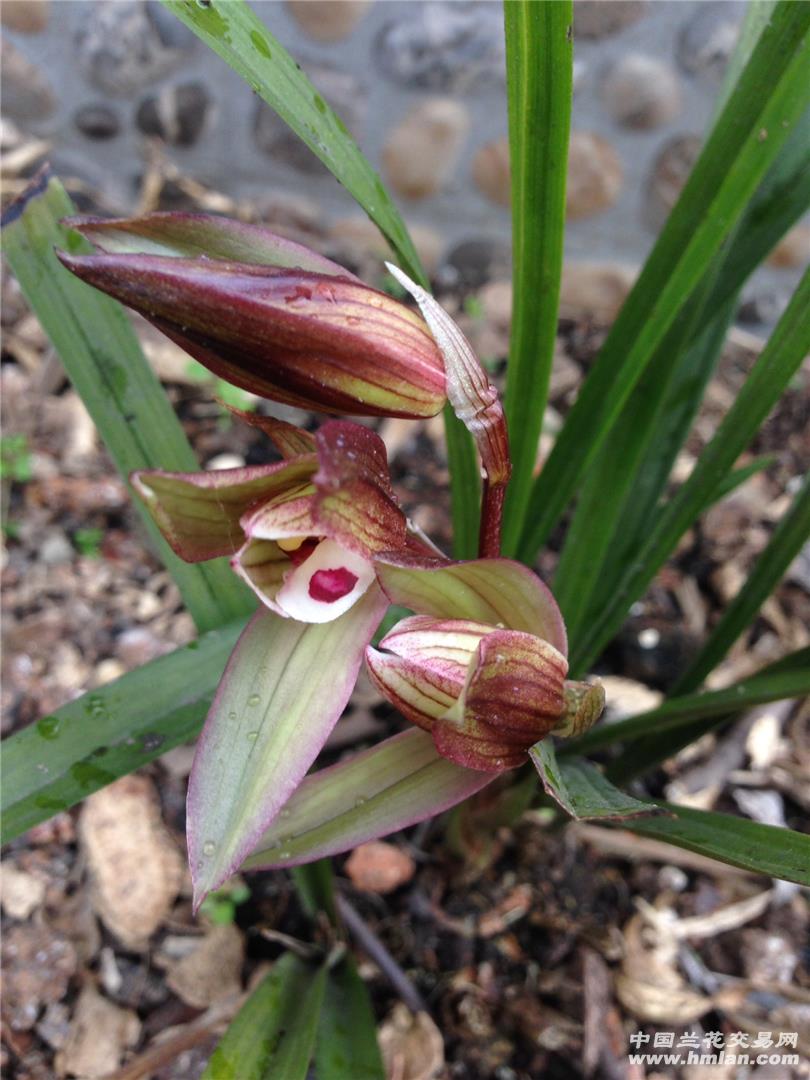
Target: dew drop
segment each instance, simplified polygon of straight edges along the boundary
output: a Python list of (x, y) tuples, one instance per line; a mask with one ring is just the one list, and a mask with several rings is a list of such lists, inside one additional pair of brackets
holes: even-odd
[(254, 707), (259, 705), (261, 701), (261, 698), (259, 694), (251, 694), (247, 699), (247, 706)]
[(288, 850), (282, 850), (279, 854), (278, 858), (281, 860), (287, 860), (291, 858), (291, 852)]
[(230, 711), (228, 714), (228, 719), (231, 721), (236, 721), (237, 719), (237, 713), (234, 711)]
[(354, 803), (355, 807), (359, 808), (366, 804), (367, 799), (364, 795), (360, 795), (356, 797), (356, 798)]
[(203, 846), (202, 850), (204, 855), (207, 857), (211, 857), (214, 853), (216, 849), (216, 844), (212, 841), (206, 841)]
[(255, 730), (247, 732), (246, 737), (249, 741), (254, 741), (258, 738), (259, 734), (259, 730)]
[(279, 817), (283, 819), (287, 819), (291, 816), (291, 812), (289, 808), (283, 807), (279, 813)]

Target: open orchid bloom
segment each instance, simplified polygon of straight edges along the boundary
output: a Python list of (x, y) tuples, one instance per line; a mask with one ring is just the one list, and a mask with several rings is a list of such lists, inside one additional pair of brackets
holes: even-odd
[(422, 316), (388, 295), (370, 287), (337, 264), (262, 227), (205, 214), (157, 213), (140, 218), (108, 220), (79, 216), (66, 221), (101, 249), (98, 255), (57, 254), (64, 265), (83, 280), (135, 309), (206, 367), (229, 382), (274, 401), (337, 414), (427, 417), (438, 413), (446, 401), (445, 371), (441, 353)]
[[(567, 682), (567, 644), (561, 616), (552, 595), (530, 570), (503, 558), (441, 567), (387, 566), (380, 568), (380, 580), (391, 601), (421, 613), (401, 621), (375, 648), (366, 649), (367, 666), (377, 687), (409, 720), (431, 733), (438, 753), (465, 768), (493, 772), (524, 764), (530, 747), (547, 734), (576, 735), (598, 719), (604, 704), (604, 692), (598, 684)], [(522, 591), (519, 605), (511, 606), (508, 598)]]
[(133, 483), (175, 553), (192, 563), (224, 555), (231, 555), (233, 568), (257, 594), (262, 603), (281, 616), (309, 623), (329, 622), (345, 613), (369, 589), (375, 578), (374, 557), (384, 551), (403, 551), (417, 542), (407, 536), (406, 519), (396, 503), (390, 483), (384, 446), (376, 433), (349, 421), (329, 421), (314, 436), (275, 419), (248, 418), (264, 429), (286, 459), (276, 464), (191, 474), (144, 471), (133, 475)]

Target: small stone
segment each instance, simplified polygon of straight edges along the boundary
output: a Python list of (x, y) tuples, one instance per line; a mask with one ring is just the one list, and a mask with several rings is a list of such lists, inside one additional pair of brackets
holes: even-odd
[(133, 627), (126, 630), (117, 638), (115, 650), (120, 661), (128, 669), (139, 667), (160, 655), (165, 651), (164, 643), (156, 635), (146, 628), (142, 627)]
[(403, 851), (394, 845), (383, 841), (372, 841), (361, 845), (352, 852), (345, 865), (345, 869), (354, 887), (360, 890), (383, 895), (390, 893), (411, 880), (415, 872), (415, 865), (413, 859)]
[(391, 184), (398, 194), (414, 199), (420, 199), (436, 194), (452, 175), (470, 124), (468, 113), (462, 104), (448, 98), (432, 98), (414, 107), (390, 134), (383, 150), (382, 159)]
[(439, 275), (442, 286), (449, 288), (477, 289), (490, 281), (508, 278), (511, 272), (511, 254), (509, 246), (504, 240), (482, 237), (463, 241), (451, 249)]
[(288, 0), (285, 5), (288, 12), (306, 34), (315, 40), (325, 42), (339, 41), (351, 33), (370, 5), (370, 0)]
[(56, 107), (56, 98), (48, 81), (38, 68), (7, 40), (3, 39), (0, 43), (0, 92), (3, 114), (17, 121), (36, 121), (45, 119), (53, 113)]
[(789, 300), (789, 296), (772, 291), (756, 291), (745, 296), (738, 310), (737, 317), (740, 323), (753, 326), (766, 325), (771, 325), (778, 321), (786, 308)]
[(194, 941), (190, 952), (168, 966), (167, 984), (186, 1004), (199, 1009), (207, 1008), (216, 1000), (238, 992), (241, 988), (241, 972), (244, 959), (244, 950), (242, 934), (232, 923), (212, 927), (203, 938)]
[(600, 39), (616, 33), (635, 23), (645, 15), (649, 7), (648, 0), (576, 0), (574, 7), (574, 30), (575, 38)]
[(663, 694), (635, 680), (620, 676), (605, 675), (600, 677), (606, 695), (605, 720), (610, 721), (639, 714), (658, 707), (663, 699)]
[(565, 261), (561, 280), (560, 315), (567, 319), (592, 318), (606, 325), (612, 323), (630, 291), (637, 275), (635, 268), (619, 263), (583, 261)]
[(691, 135), (679, 135), (667, 141), (655, 160), (646, 188), (644, 216), (646, 226), (658, 232), (675, 204), (700, 152), (702, 141), (699, 137)]
[(0, 6), (0, 23), (10, 31), (27, 34), (35, 34), (40, 33), (46, 29), (50, 15), (50, 5), (49, 0), (5, 0)]
[(76, 554), (73, 547), (65, 534), (60, 530), (54, 530), (46, 535), (39, 546), (39, 559), (50, 566), (71, 561)]
[(164, 88), (157, 94), (149, 95), (137, 109), (136, 122), (139, 129), (144, 134), (157, 136), (170, 145), (191, 146), (197, 142), (205, 127), (211, 113), (211, 99), (204, 85), (198, 82), (190, 82)]
[[(329, 104), (356, 140), (362, 140), (367, 110), (367, 95), (365, 87), (354, 74), (327, 65), (307, 66), (306, 72), (318, 93), (316, 102)], [(319, 159), (288, 127), (275, 111), (259, 100), (254, 121), (254, 140), (259, 150), (303, 173), (313, 175), (326, 175), (327, 169)]]
[(609, 72), (604, 83), (604, 98), (607, 108), (617, 122), (633, 129), (651, 129), (672, 121), (681, 110), (681, 89), (677, 73), (669, 64), (656, 58), (639, 53), (630, 53), (623, 56)]
[(134, 1010), (120, 1008), (98, 993), (89, 981), (82, 989), (63, 1048), (55, 1057), (56, 1075), (68, 1075), (86, 1078), (100, 1078), (117, 1071), (127, 1048), (136, 1043), (142, 1026)]
[[(331, 224), (328, 231), (330, 238), (336, 243), (338, 250), (337, 258), (340, 262), (340, 252), (344, 252), (356, 260), (371, 258), (378, 260), (389, 260), (392, 256), (391, 249), (379, 229), (367, 217), (354, 216), (338, 219)], [(422, 263), (428, 274), (432, 274), (438, 266), (442, 247), (442, 238), (433, 230), (426, 226), (410, 223), (408, 229)]]
[(576, 219), (589, 216), (605, 210), (615, 202), (621, 189), (623, 178), (622, 164), (614, 148), (602, 137), (592, 132), (576, 131), (571, 134), (568, 167), (568, 185), (566, 195), (566, 211), (568, 219)]
[(43, 1005), (59, 1001), (67, 991), (69, 981), (77, 966), (77, 952), (66, 938), (44, 926), (31, 923), (21, 923), (4, 932), (2, 944), (4, 977), (3, 1014), (15, 1031), (27, 1031), (33, 1027)]
[(683, 70), (691, 74), (706, 75), (716, 81), (720, 80), (730, 57), (736, 46), (745, 5), (735, 0), (712, 0), (695, 5), (692, 16), (683, 28), (679, 36), (676, 52), (678, 62)]
[(488, 143), (481, 147), (473, 158), (472, 167), (473, 180), (480, 192), (492, 201), (507, 208), (511, 205), (510, 157), (508, 139), (502, 138)]
[(464, 92), (488, 82), (503, 83), (505, 52), (501, 10), (498, 4), (480, 4), (430, 3), (405, 5), (405, 13), (385, 24), (377, 36), (374, 45), (374, 57), (381, 72), (393, 81), (411, 89)]
[(214, 456), (206, 463), (205, 468), (211, 471), (216, 471), (226, 469), (240, 468), (245, 466), (245, 459), (241, 455), (229, 452), (224, 452)]
[(117, 111), (109, 106), (101, 104), (88, 104), (78, 109), (74, 117), (74, 123), (78, 130), (87, 137), (96, 140), (105, 140), (117, 136), (120, 130), (120, 120)]
[(43, 904), (46, 891), (46, 881), (28, 872), (19, 869), (9, 860), (2, 862), (2, 908), (13, 919), (25, 920)]
[(196, 40), (192, 32), (165, 12), (158, 3), (141, 3), (136, 0), (118, 0), (114, 3), (90, 5), (76, 36), (76, 50), (79, 65), (90, 82), (99, 89), (111, 94), (127, 96), (150, 87), (160, 78), (178, 66), (187, 52), (193, 47)]
[(780, 269), (790, 269), (804, 267), (810, 260), (810, 224), (799, 223), (790, 230), (778, 243), (766, 260), (768, 265)]
[(119, 678), (126, 673), (126, 667), (117, 658), (107, 658), (100, 661), (96, 666), (94, 674), (94, 685), (99, 686), (105, 685)]

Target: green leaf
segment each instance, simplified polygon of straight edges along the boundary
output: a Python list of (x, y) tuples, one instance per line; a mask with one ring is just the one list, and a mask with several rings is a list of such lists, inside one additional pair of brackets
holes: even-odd
[(770, 541), (757, 560), (746, 581), (727, 608), (702, 649), (688, 669), (676, 682), (671, 692), (678, 695), (699, 685), (721, 660), (749, 624), (802, 548), (810, 536), (810, 476), (807, 476), (790, 509), (781, 519)]
[(245, 870), (296, 865), (348, 850), (359, 844), (424, 820), (457, 804), (492, 781), (493, 774), (463, 768), (439, 756), (429, 734), (412, 727), (407, 730), (330, 768), (315, 772), (307, 776), (284, 806), (284, 816), (277, 818), (256, 843), (254, 850), (242, 865)]
[(388, 604), (378, 587), (374, 585), (343, 615), (326, 623), (301, 623), (262, 609), (248, 624), (229, 661), (197, 747), (189, 784), (187, 830), (188, 850), (196, 903), (233, 873), (300, 784), (342, 712), (354, 686), (365, 649)]
[(719, 250), (740, 220), (752, 196), (810, 102), (810, 86), (805, 69), (806, 34), (810, 23), (810, 7), (781, 0), (707, 141), (691, 175), (576, 402), (531, 494), (529, 522), (519, 550), (530, 560), (559, 519), (584, 472), (604, 442), (623, 405), (683, 307), (698, 288)]
[(7, 842), (30, 828), (77, 803), (90, 794), (196, 736), (209, 709), (215, 688), (244, 623), (240, 620), (208, 632), (195, 641), (77, 699), (2, 741), (2, 843)]
[[(76, 279), (59, 264), (53, 253), (55, 246), (76, 253), (90, 251), (89, 244), (59, 222), (76, 211), (60, 182), (44, 169), (24, 195), (7, 209), (3, 219), (4, 251), (25, 295), (53, 343), (71, 379), (95, 423), (117, 467), (125, 479), (135, 469), (161, 467), (192, 471), (199, 466), (155, 374), (147, 363), (125, 314), (119, 305)], [(157, 550), (179, 588), (187, 606), (200, 630), (210, 629), (251, 610), (254, 605), (247, 589), (234, 576), (224, 560), (197, 566), (186, 565), (171, 552), (146, 512), (137, 506)]]
[[(693, 724), (697, 720), (725, 718), (740, 711), (773, 701), (800, 697), (810, 692), (810, 647), (792, 654), (793, 665), (787, 668), (784, 661), (763, 671), (723, 689), (674, 697), (656, 708), (634, 716), (596, 727), (580, 738), (564, 745), (560, 750), (561, 755), (588, 752), (619, 742), (649, 736), (658, 739), (662, 732)], [(702, 735), (712, 724), (697, 733)]]
[(313, 968), (290, 953), (285, 953), (274, 965), (271, 971), (250, 996), (238, 1013), (215, 1050), (202, 1076), (203, 1080), (305, 1080), (313, 1053), (327, 975), (327, 967)]
[(311, 918), (317, 918), (320, 912), (324, 912), (332, 925), (337, 925), (338, 919), (335, 897), (334, 877), (330, 860), (325, 859), (310, 864), (291, 868), (291, 875), (304, 908)]
[(810, 835), (783, 828), (765, 825), (729, 815), (704, 811), (660, 802), (661, 809), (673, 813), (673, 817), (661, 816), (653, 819), (628, 821), (624, 827), (635, 833), (672, 844), (734, 866), (784, 880), (810, 886)]
[(571, 651), (571, 666), (574, 671), (587, 666), (620, 626), (629, 607), (643, 592), (647, 585), (722, 482), (804, 360), (810, 347), (810, 322), (806, 318), (810, 302), (810, 273), (808, 269), (766, 346), (712, 440), (705, 449), (689, 478), (667, 505), (649, 530), (646, 540), (636, 559), (613, 584), (609, 599), (576, 641)]
[(385, 1080), (385, 1071), (377, 1041), (375, 1019), (367, 987), (358, 974), (352, 955), (347, 955), (340, 963), (329, 971), (320, 1019), (315, 1054), (315, 1073), (318, 1080)]
[[(810, 155), (805, 151), (810, 137), (810, 110), (805, 113), (764, 180), (736, 232), (670, 330), (622, 410), (621, 415), (588, 473), (566, 539), (555, 581), (555, 592), (564, 612), (572, 641), (602, 607), (622, 568), (634, 560), (645, 539), (673, 465), (698, 410), (736, 309), (736, 300), (743, 283), (779, 239), (810, 205)], [(714, 498), (728, 485), (724, 481)], [(592, 528), (598, 517), (600, 529)]]
[(546, 403), (555, 343), (562, 262), (568, 147), (572, 95), (573, 7), (571, 0), (559, 0), (555, 3), (504, 3), (512, 201), (513, 303), (505, 401), (513, 467), (504, 520), (505, 549), (514, 552), (523, 523)]
[[(211, 0), (203, 5), (191, 0), (163, 0), (164, 5), (231, 66), (304, 142), (354, 198), (386, 238), (403, 269), (423, 287), (428, 287), (428, 280), (403, 221), (377, 173), (363, 155), (344, 123), (324, 100), (290, 54), (268, 30), (244, 0)], [(456, 557), (474, 554), (478, 507), (478, 471), (471, 441), (448, 407), (444, 414), (452, 492), (454, 525), (458, 530)]]
[(528, 753), (539, 774), (546, 793), (572, 818), (591, 820), (620, 819), (661, 813), (655, 805), (641, 801), (619, 790), (591, 763), (580, 759), (558, 762), (552, 740), (547, 737), (534, 745)]
[[(807, 673), (810, 668), (810, 648), (791, 653), (734, 687), (720, 691), (687, 696), (683, 699), (673, 699), (672, 714), (667, 713), (664, 719), (655, 721), (654, 731), (646, 724), (647, 732), (636, 730), (633, 741), (618, 758), (612, 761), (607, 771), (612, 780), (620, 784), (642, 774), (709, 732), (723, 725), (737, 714), (739, 709), (756, 705), (760, 696), (766, 701), (782, 700), (805, 695), (807, 688)], [(679, 723), (673, 719), (680, 709), (673, 704), (677, 700), (681, 700), (684, 710), (699, 706), (701, 711)], [(713, 694), (724, 695), (734, 693), (734, 703), (723, 707), (723, 697), (714, 698)], [(628, 725), (638, 718), (627, 720)], [(661, 707), (666, 709), (669, 703)]]

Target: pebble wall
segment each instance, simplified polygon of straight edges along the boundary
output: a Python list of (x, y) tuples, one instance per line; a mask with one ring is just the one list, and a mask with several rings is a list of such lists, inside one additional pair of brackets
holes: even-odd
[[(51, 141), (54, 166), (102, 191), (112, 213), (131, 210), (142, 182), (149, 137), (162, 139), (168, 155), (186, 174), (234, 197), (264, 200), (318, 226), (344, 243), (370, 243), (367, 223), (319, 161), (231, 71), (158, 3), (149, 0), (4, 0), (2, 113), (21, 129)], [(501, 4), (487, 0), (253, 0), (260, 17), (303, 66), (320, 93), (337, 110), (398, 199), (430, 269), (446, 286), (458, 281), (473, 287), (509, 276), (509, 175)], [(734, 46), (744, 5), (733, 0), (575, 0), (575, 91), (567, 207), (567, 256), (572, 266), (587, 263), (638, 265), (647, 253), (695, 158), (711, 118), (725, 63)], [(799, 225), (750, 285), (740, 317), (754, 324), (772, 322), (791, 293), (810, 249), (810, 225)]]

